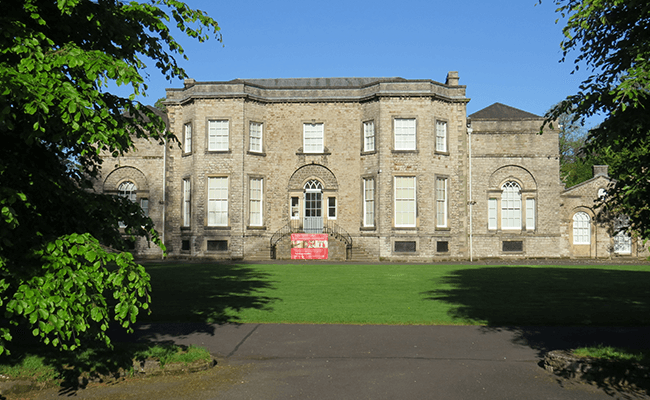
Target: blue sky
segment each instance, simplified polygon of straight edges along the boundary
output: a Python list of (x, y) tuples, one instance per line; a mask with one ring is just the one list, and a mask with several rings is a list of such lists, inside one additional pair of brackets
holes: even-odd
[[(461, 84), (467, 85), (469, 115), (497, 101), (541, 116), (555, 103), (576, 91), (585, 74), (571, 75), (573, 61), (561, 63), (562, 20), (556, 25), (555, 6), (551, 0), (538, 4), (538, 0), (472, 0), (438, 1), (402, 0), (398, 2), (379, 1), (333, 0), (326, 2), (303, 1), (233, 0), (185, 0), (189, 6), (203, 10), (219, 22), (223, 36), (223, 44), (213, 40), (204, 43), (178, 36), (190, 59), (181, 63), (190, 76), (198, 81), (225, 81), (237, 78), (350, 77), (401, 77), (409, 79), (430, 79), (444, 83), (447, 71), (458, 70)], [(164, 88), (183, 86), (181, 81), (168, 82), (153, 68), (148, 79), (148, 97), (140, 100), (149, 105), (165, 95)]]

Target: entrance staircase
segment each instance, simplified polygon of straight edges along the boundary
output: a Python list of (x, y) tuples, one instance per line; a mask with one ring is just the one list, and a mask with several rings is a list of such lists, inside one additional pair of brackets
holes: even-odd
[[(305, 231), (301, 220), (292, 220), (273, 234), (270, 240), (270, 250), (272, 259), (277, 259), (277, 244), (284, 238), (291, 235), (293, 233), (305, 233)], [(333, 221), (327, 220), (323, 225), (322, 233), (325, 233), (343, 242), (346, 247), (346, 260), (350, 260), (352, 256), (352, 238), (347, 231), (346, 231)]]

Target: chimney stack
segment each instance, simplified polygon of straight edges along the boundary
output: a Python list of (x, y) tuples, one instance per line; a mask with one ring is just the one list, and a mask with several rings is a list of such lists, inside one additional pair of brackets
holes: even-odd
[(446, 85), (451, 86), (458, 86), (459, 84), (459, 78), (458, 71), (449, 71), (446, 80)]
[(608, 165), (593, 165), (593, 175), (594, 177), (601, 176), (608, 177)]

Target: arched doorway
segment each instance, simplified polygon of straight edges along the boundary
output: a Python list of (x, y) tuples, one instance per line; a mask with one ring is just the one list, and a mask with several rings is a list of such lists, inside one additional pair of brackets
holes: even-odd
[(323, 188), (321, 183), (315, 179), (311, 179), (304, 184), (304, 218), (303, 225), (305, 233), (318, 234), (323, 232), (323, 221), (322, 198), (322, 192)]

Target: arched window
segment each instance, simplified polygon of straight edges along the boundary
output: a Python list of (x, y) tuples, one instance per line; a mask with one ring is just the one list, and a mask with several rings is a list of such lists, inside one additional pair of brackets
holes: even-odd
[(313, 179), (309, 181), (304, 185), (304, 189), (307, 191), (311, 191), (315, 192), (318, 191), (322, 191), (322, 184), (317, 180)]
[(120, 184), (118, 188), (118, 195), (126, 198), (133, 202), (137, 201), (136, 200), (136, 190), (137, 190), (136, 186), (133, 182), (129, 181), (125, 181)]
[(509, 181), (502, 185), (501, 212), (501, 217), (502, 229), (521, 229), (521, 188), (517, 182)]
[(591, 234), (591, 220), (588, 214), (584, 212), (576, 212), (573, 217), (573, 243), (579, 245), (590, 244)]

